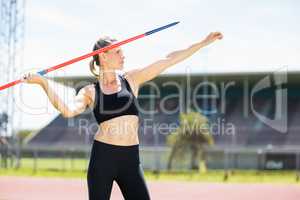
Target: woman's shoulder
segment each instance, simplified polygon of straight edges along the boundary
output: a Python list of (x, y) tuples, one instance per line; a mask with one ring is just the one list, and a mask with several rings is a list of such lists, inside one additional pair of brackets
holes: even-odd
[(130, 87), (134, 93), (137, 98), (138, 95), (139, 85), (137, 84), (132, 75), (138, 70), (136, 69), (132, 69), (134, 70), (125, 71), (122, 75), (122, 76), (128, 83)]
[(96, 87), (95, 87), (97, 83), (97, 81), (92, 81), (94, 82), (90, 83), (89, 84), (84, 86), (81, 90), (83, 90), (84, 95), (86, 95), (90, 100), (90, 104), (92, 104), (93, 106), (95, 99)]
[(135, 69), (133, 69), (127, 70), (123, 72), (123, 76), (130, 76), (134, 75), (134, 74), (139, 72), (141, 70), (137, 68)]

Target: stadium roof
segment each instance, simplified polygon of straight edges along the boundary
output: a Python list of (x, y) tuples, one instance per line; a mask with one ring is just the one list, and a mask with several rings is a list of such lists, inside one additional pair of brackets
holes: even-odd
[[(203, 78), (207, 77), (209, 80), (218, 81), (227, 81), (232, 80), (237, 81), (242, 80), (246, 77), (249, 81), (253, 80), (257, 80), (257, 78), (260, 78), (268, 75), (272, 75), (276, 73), (280, 73), (281, 74), (285, 73), (285, 71), (273, 72), (275, 71), (267, 71), (263, 72), (243, 72), (211, 73), (164, 73), (158, 76), (157, 79), (161, 79), (162, 80), (178, 78), (181, 79), (189, 76), (190, 77), (196, 77)], [(91, 75), (89, 76), (83, 75), (85, 76), (59, 76), (47, 77), (50, 79), (56, 82), (63, 83), (61, 84), (67, 85), (70, 83), (74, 84), (82, 81), (82, 82), (86, 81), (87, 83), (95, 81), (95, 77)], [(288, 83), (291, 84), (299, 83), (299, 79), (300, 71), (299, 72), (295, 71), (288, 71), (287, 73), (286, 71), (288, 78)]]

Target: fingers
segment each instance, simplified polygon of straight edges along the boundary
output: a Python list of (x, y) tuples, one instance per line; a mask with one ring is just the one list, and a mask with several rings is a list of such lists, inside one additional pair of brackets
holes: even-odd
[(214, 38), (221, 39), (223, 38), (223, 36), (221, 32), (211, 32), (209, 35), (209, 36)]
[(213, 42), (217, 40), (221, 40), (223, 37), (222, 33), (220, 32), (211, 32), (207, 37), (207, 39), (206, 37), (207, 41), (211, 42), (209, 43)]
[(29, 75), (26, 74), (22, 75), (21, 81), (23, 82), (27, 82), (27, 78), (28, 76)]
[(223, 37), (222, 33), (220, 32), (213, 32), (214, 37), (216, 37), (216, 39), (222, 39)]
[(24, 74), (21, 79), (21, 81), (27, 83), (31, 80), (32, 76), (32, 75), (29, 71), (29, 73)]
[(30, 72), (25, 74), (24, 74), (21, 79), (21, 82), (29, 83), (34, 84), (42, 84), (44, 79), (43, 78), (41, 75), (34, 73)]

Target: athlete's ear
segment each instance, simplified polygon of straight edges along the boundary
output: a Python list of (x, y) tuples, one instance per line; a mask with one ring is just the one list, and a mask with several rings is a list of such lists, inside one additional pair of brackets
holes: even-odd
[(106, 53), (104, 52), (103, 52), (99, 54), (100, 63), (102, 61), (106, 61), (107, 57)]

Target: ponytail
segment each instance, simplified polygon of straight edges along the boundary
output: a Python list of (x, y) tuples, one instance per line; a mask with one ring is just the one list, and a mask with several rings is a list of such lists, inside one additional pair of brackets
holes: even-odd
[[(99, 73), (100, 71), (98, 73), (95, 67), (95, 60), (93, 60), (95, 59), (91, 60), (89, 64), (91, 73), (96, 77), (98, 78), (99, 77)], [(100, 70), (100, 66), (99, 69)]]
[[(91, 73), (98, 78), (100, 73), (100, 64), (99, 55), (94, 55), (92, 60), (91, 60), (89, 64)], [(95, 51), (106, 46), (110, 45), (111, 43), (117, 41), (114, 39), (110, 38), (106, 36), (101, 38), (94, 44), (93, 51)], [(96, 65), (99, 67), (99, 70), (96, 70), (95, 64)]]

